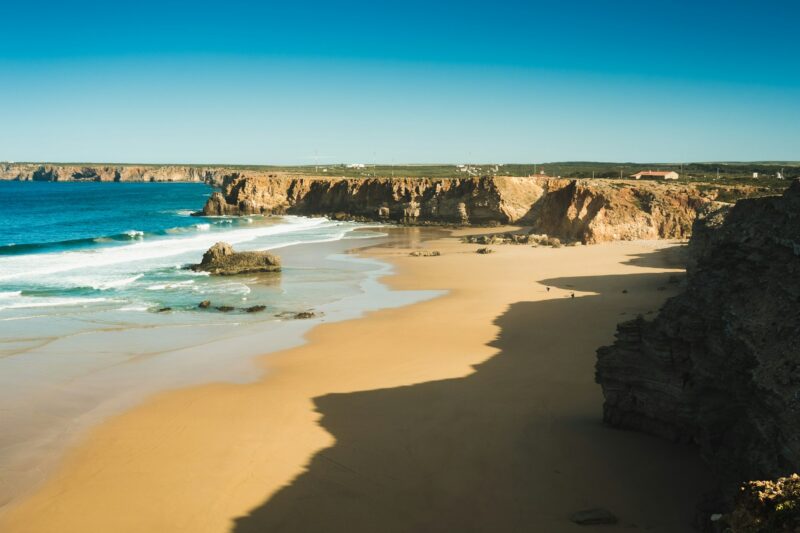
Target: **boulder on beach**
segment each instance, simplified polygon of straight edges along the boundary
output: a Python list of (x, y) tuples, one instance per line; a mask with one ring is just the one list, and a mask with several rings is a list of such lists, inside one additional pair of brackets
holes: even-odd
[(200, 263), (192, 266), (192, 270), (209, 272), (214, 275), (231, 275), (262, 272), (279, 272), (281, 268), (280, 258), (267, 252), (261, 251), (236, 252), (230, 244), (223, 242), (218, 242), (205, 253)]

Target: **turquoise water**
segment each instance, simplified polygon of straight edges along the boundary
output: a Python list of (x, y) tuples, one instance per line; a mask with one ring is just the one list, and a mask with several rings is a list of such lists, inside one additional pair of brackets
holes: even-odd
[(313, 269), (288, 266), (282, 276), (268, 275), (227, 278), (214, 278), (186, 269), (187, 265), (198, 262), (204, 251), (221, 239), (241, 250), (270, 250), (303, 243), (315, 243), (376, 236), (376, 232), (353, 232), (360, 226), (318, 218), (280, 217), (192, 217), (191, 212), (201, 209), (211, 189), (202, 184), (0, 182), (0, 197), (8, 199), (0, 213), (0, 320), (83, 313), (96, 310), (154, 311), (168, 307), (174, 312), (198, 312), (197, 303), (210, 299), (215, 306), (245, 307), (264, 304), (270, 312), (293, 311), (335, 297), (342, 287), (331, 286), (327, 295), (318, 286), (326, 277), (342, 279), (329, 268)]
[[(215, 381), (241, 382), (259, 378), (264, 368), (254, 363), (255, 356), (297, 345), (315, 324), (360, 317), (366, 311), (405, 305), (436, 296), (433, 291), (392, 291), (377, 280), (391, 271), (390, 265), (349, 254), (348, 249), (385, 242), (385, 228), (303, 217), (193, 217), (189, 214), (201, 208), (212, 189), (198, 184), (60, 183), (0, 182), (0, 393), (0, 509), (40, 482), (57, 462), (64, 448), (87, 428), (161, 390)], [(283, 258), (282, 273), (212, 278), (185, 268), (199, 261), (204, 251), (221, 239), (241, 250), (273, 250)], [(310, 320), (291, 320), (284, 316), (311, 308), (318, 316)], [(262, 313), (246, 313), (246, 306), (266, 306)], [(211, 300), (212, 309), (197, 308), (202, 300)], [(231, 312), (216, 311), (213, 306), (234, 306)]]
[(95, 247), (103, 243), (122, 244), (142, 234), (163, 235), (170, 228), (190, 227), (198, 221), (187, 216), (204, 203), (210, 189), (201, 183), (163, 184), (133, 183), (17, 182), (0, 182), (0, 194), (6, 200), (0, 213), (0, 255)]

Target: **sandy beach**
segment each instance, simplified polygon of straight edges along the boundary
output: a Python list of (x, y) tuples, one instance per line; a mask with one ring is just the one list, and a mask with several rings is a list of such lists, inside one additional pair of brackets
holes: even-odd
[(601, 506), (618, 515), (620, 523), (600, 530), (688, 532), (698, 499), (711, 485), (710, 473), (691, 449), (639, 434), (610, 429), (601, 423), (602, 395), (594, 380), (595, 349), (612, 341), (616, 323), (655, 311), (678, 287), (667, 280), (679, 270), (678, 245), (664, 241), (626, 242), (558, 248), (499, 245), (492, 254), (480, 255), (455, 237), (435, 237), (418, 245), (442, 253), (440, 257), (410, 257), (406, 245), (379, 246), (358, 253), (394, 264), (396, 273), (382, 280), (396, 290), (448, 290), (444, 296), (410, 306), (373, 312), (364, 318), (314, 327), (303, 346), (263, 356), (264, 379), (246, 384), (211, 384), (164, 392), (92, 429), (39, 489), (0, 517), (3, 532), (235, 532), (584, 531), (567, 518), (572, 511)]

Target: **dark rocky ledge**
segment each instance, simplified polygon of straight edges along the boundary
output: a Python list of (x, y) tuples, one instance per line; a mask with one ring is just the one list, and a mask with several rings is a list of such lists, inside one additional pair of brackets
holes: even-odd
[(637, 319), (619, 325), (615, 344), (599, 349), (595, 375), (604, 392), (604, 421), (613, 426), (638, 430), (677, 441), (696, 444), (724, 482), (784, 477), (800, 469), (800, 182), (796, 182), (781, 196), (741, 200), (727, 212), (718, 212), (696, 222), (689, 248), (691, 260), (688, 270), (686, 291), (668, 301), (654, 320)]

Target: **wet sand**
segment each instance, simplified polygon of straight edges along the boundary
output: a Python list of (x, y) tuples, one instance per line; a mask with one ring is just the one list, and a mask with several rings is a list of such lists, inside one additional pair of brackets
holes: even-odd
[(697, 499), (710, 483), (708, 472), (692, 450), (642, 435), (607, 428), (600, 423), (602, 396), (594, 379), (595, 348), (612, 341), (616, 322), (654, 311), (675, 288), (666, 282), (673, 270), (674, 249), (667, 243), (622, 243), (554, 249), (496, 245), (494, 254), (476, 255), (476, 247), (448, 238), (428, 241), (421, 246), (442, 252), (441, 257), (408, 257), (408, 249), (394, 246), (375, 247), (366, 254), (396, 265), (397, 273), (383, 280), (398, 290), (449, 290), (446, 296), (405, 307), (376, 311), (360, 319), (320, 325), (307, 334), (308, 344), (262, 357), (265, 378), (253, 383), (204, 385), (163, 393), (91, 430), (40, 490), (5, 513), (0, 530), (9, 532), (276, 531), (306, 532), (475, 531), (583, 531), (568, 520), (568, 513), (588, 507), (606, 507), (620, 517), (620, 524), (602, 530), (688, 531)]
[[(31, 339), (43, 336), (43, 345), (16, 353), (0, 353), (0, 518), (5, 510), (49, 477), (64, 453), (90, 429), (111, 416), (124, 412), (155, 393), (213, 382), (245, 383), (263, 378), (264, 366), (256, 363), (259, 355), (303, 344), (303, 336), (318, 323), (356, 318), (370, 310), (398, 307), (437, 296), (438, 291), (393, 291), (376, 280), (392, 266), (348, 252), (391, 240), (384, 236), (289, 246), (280, 250), (285, 269), (279, 277), (271, 275), (246, 280), (250, 286), (271, 287), (297, 295), (299, 285), (309, 284), (304, 300), (264, 299), (263, 292), (242, 301), (245, 305), (264, 302), (295, 312), (313, 309), (319, 316), (305, 320), (281, 319), (268, 310), (262, 313), (220, 313), (215, 311), (159, 313), (135, 311), (121, 321), (117, 310), (109, 310), (56, 317), (34, 323), (12, 320), (5, 323), (8, 331), (18, 324), (16, 335)], [(76, 332), (64, 327), (64, 322), (89, 321), (103, 327)], [(410, 231), (392, 236), (391, 242), (413, 242), (417, 237)]]

